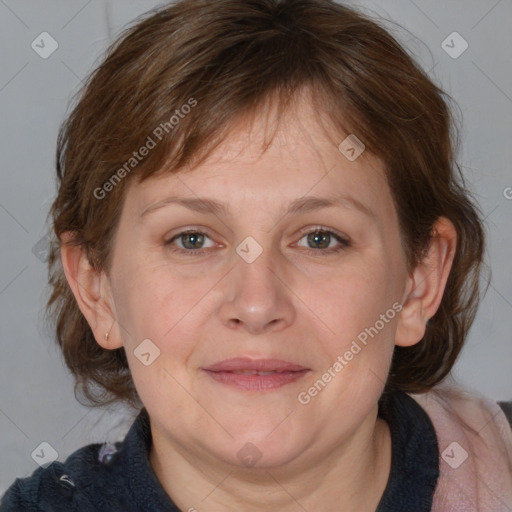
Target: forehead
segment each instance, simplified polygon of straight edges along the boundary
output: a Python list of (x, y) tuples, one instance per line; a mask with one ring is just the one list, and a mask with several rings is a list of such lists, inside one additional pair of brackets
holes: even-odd
[(350, 134), (338, 134), (322, 119), (309, 101), (301, 97), (283, 116), (279, 116), (274, 104), (270, 104), (250, 116), (243, 117), (232, 123), (228, 135), (198, 166), (191, 165), (176, 172), (163, 172), (140, 183), (131, 183), (126, 206), (141, 213), (150, 205), (163, 200), (169, 195), (191, 198), (208, 197), (238, 207), (250, 201), (257, 201), (259, 205), (274, 209), (277, 202), (283, 207), (304, 196), (331, 197), (336, 194), (349, 196), (378, 214), (393, 208), (391, 197), (382, 162), (366, 151), (352, 161), (338, 149), (339, 143)]

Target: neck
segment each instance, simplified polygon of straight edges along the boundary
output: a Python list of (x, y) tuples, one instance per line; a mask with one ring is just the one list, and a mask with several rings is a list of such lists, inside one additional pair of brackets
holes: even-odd
[(390, 471), (391, 459), (391, 439), (388, 424), (375, 416), (370, 418), (369, 428), (361, 428), (349, 439), (338, 445), (335, 450), (313, 456), (305, 453), (290, 463), (269, 469), (246, 468), (225, 463), (204, 454), (193, 453), (176, 445), (165, 438), (162, 432), (152, 426), (153, 441), (150, 454), (150, 462), (157, 477), (166, 492), (181, 510), (192, 512), (206, 510), (213, 512), (223, 512), (243, 510), (247, 512), (266, 510), (272, 512), (294, 512), (301, 509), (343, 512), (374, 512), (386, 487)]

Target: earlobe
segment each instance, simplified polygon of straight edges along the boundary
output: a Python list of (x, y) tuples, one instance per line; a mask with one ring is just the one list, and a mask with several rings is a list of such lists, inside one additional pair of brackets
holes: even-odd
[[(92, 268), (83, 247), (73, 243), (73, 233), (67, 232), (61, 236), (61, 260), (66, 278), (79, 307), (92, 330), (99, 345), (106, 349), (112, 349), (122, 347), (122, 341), (113, 327), (116, 321), (108, 276), (103, 271)], [(105, 336), (108, 331), (109, 335)]]
[(398, 322), (395, 338), (396, 345), (403, 346), (411, 346), (421, 341), (425, 333), (428, 320), (434, 316), (441, 302), (452, 265), (456, 250), (457, 235), (456, 230), (452, 223), (445, 217), (440, 217), (434, 225), (428, 253), (426, 257), (415, 268), (412, 275), (408, 277), (406, 288), (402, 302), (403, 306)]

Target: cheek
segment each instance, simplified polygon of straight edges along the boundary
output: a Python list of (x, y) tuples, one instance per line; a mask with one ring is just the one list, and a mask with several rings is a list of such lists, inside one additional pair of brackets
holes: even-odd
[(329, 286), (315, 289), (310, 288), (304, 303), (311, 304), (311, 308), (319, 319), (318, 324), (326, 326), (328, 334), (324, 338), (324, 348), (332, 362), (336, 361), (339, 355), (345, 358), (347, 365), (343, 373), (352, 375), (359, 372), (362, 367), (373, 367), (376, 374), (384, 374), (393, 350), (397, 319), (401, 307), (397, 300), (399, 296), (396, 284), (386, 264), (374, 262), (370, 267), (333, 277)]
[(174, 313), (185, 303), (179, 279), (163, 278), (162, 272), (155, 268), (151, 269), (141, 265), (137, 269), (117, 274), (115, 282), (117, 286), (113, 287), (117, 318), (132, 343), (145, 338), (159, 338), (172, 326)]
[[(206, 292), (191, 286), (187, 286), (176, 275), (164, 277), (164, 273), (155, 269), (144, 269), (131, 276), (130, 280), (125, 280), (116, 290), (116, 310), (119, 321), (122, 325), (123, 341), (132, 374), (143, 403), (150, 403), (171, 397), (176, 393), (180, 393), (178, 382), (187, 382), (186, 367), (191, 354), (194, 350), (198, 338), (197, 333), (190, 329), (192, 320), (208, 316), (197, 299)], [(150, 353), (145, 365), (141, 354)]]
[(163, 353), (172, 352), (174, 358), (179, 359), (190, 351), (190, 347), (197, 338), (197, 330), (205, 319), (211, 317), (211, 311), (207, 309), (212, 302), (205, 299), (216, 280), (186, 278), (176, 270), (171, 271), (169, 267), (161, 265), (150, 268), (141, 266), (137, 272), (126, 274), (124, 280), (120, 279), (115, 295), (116, 313), (126, 335), (125, 344), (133, 348), (143, 340), (148, 338), (154, 342)]
[[(304, 294), (310, 306), (320, 318), (328, 319), (338, 326), (337, 334), (343, 334), (348, 326), (366, 326), (369, 322), (374, 323), (385, 310), (391, 306), (397, 295), (394, 290), (392, 279), (388, 277), (388, 266), (374, 260), (363, 264), (348, 266), (336, 273), (332, 273), (322, 286), (311, 286), (311, 281), (303, 283)], [(345, 328), (339, 330), (340, 326)]]

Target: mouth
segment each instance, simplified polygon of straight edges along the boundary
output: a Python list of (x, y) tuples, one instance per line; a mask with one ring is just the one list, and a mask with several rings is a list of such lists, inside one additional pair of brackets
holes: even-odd
[(311, 371), (309, 368), (278, 359), (265, 359), (253, 360), (249, 358), (235, 358), (218, 362), (208, 367), (201, 369), (215, 381), (222, 384), (246, 391), (262, 391), (280, 388), (285, 385), (295, 382), (303, 377)]

